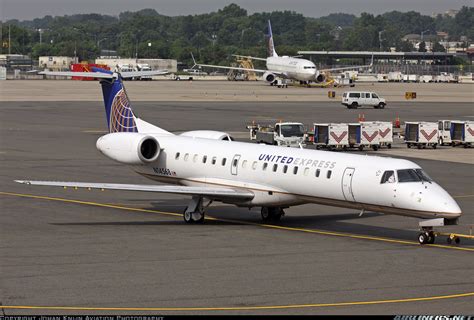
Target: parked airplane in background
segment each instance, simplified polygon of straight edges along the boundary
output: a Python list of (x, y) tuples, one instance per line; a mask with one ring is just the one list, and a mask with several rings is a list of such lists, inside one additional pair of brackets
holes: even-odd
[[(416, 164), (411, 161), (381, 157), (282, 147), (232, 141), (228, 133), (215, 131), (191, 131), (176, 135), (136, 117), (123, 86), (121, 74), (109, 72), (96, 68), (93, 77), (100, 79), (102, 88), (109, 133), (99, 138), (96, 144), (97, 149), (110, 159), (129, 166), (134, 172), (154, 181), (166, 183), (167, 185), (118, 184), (104, 183), (39, 181), (20, 180), (16, 182), (35, 185), (106, 189), (180, 194), (193, 196), (183, 214), (187, 223), (204, 222), (205, 210), (214, 200), (242, 207), (260, 207), (263, 221), (277, 221), (284, 215), (284, 208), (309, 203), (347, 208), (372, 211), (428, 219), (420, 222), (423, 231), (419, 236), (420, 243), (433, 243), (436, 237), (431, 227), (443, 224), (454, 224), (462, 212), (453, 198), (437, 184)], [(69, 75), (91, 77), (91, 73), (43, 72), (47, 75)], [(139, 71), (132, 76), (143, 76)]]
[(279, 56), (275, 50), (271, 25), (270, 20), (268, 22), (268, 58), (263, 58), (247, 56), (237, 56), (240, 57), (265, 61), (267, 69), (255, 69), (239, 67), (199, 64), (195, 61), (194, 57), (191, 53), (194, 62), (194, 66), (225, 69), (230, 70), (247, 71), (259, 73), (263, 74), (262, 78), (267, 82), (271, 84), (274, 84), (278, 77), (288, 79), (299, 81), (306, 84), (314, 82), (315, 83), (321, 83), (326, 81), (326, 73), (336, 71), (350, 70), (371, 67), (373, 62), (373, 57), (371, 65), (324, 69), (318, 70), (312, 61), (305, 59), (287, 56)]

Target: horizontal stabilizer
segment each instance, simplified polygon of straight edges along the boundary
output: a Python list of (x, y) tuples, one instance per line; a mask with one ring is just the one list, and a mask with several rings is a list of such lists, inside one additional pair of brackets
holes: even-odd
[(39, 181), (15, 180), (15, 182), (30, 185), (65, 187), (76, 188), (101, 189), (115, 190), (136, 191), (166, 193), (188, 195), (198, 195), (207, 197), (213, 199), (224, 199), (245, 200), (249, 200), (254, 197), (254, 193), (244, 189), (231, 188), (225, 187), (221, 188), (217, 187), (195, 187), (187, 186), (165, 185), (149, 185), (127, 184), (97, 183), (71, 182), (49, 181)]
[(113, 79), (114, 75), (109, 73), (95, 72), (82, 72), (62, 71), (53, 72), (51, 71), (44, 71), (37, 74), (40, 74), (50, 76), (55, 76), (76, 77), (87, 77), (92, 78), (90, 77), (96, 78)]
[(82, 72), (60, 71), (51, 72), (53, 71), (47, 71), (39, 72), (39, 74), (50, 76), (80, 77), (94, 78), (111, 79), (116, 78), (118, 73), (123, 78), (146, 77), (146, 76), (163, 75), (169, 73), (168, 70), (141, 71), (136, 71), (117, 73), (115, 74), (112, 72), (104, 70), (104, 72)]

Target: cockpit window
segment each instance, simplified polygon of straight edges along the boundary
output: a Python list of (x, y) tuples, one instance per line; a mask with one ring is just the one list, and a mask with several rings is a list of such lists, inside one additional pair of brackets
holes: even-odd
[(313, 66), (304, 66), (304, 69), (314, 69), (317, 67)]
[(432, 180), (430, 176), (425, 173), (427, 172), (425, 172), (421, 169), (415, 169), (416, 172), (420, 177), (423, 181), (432, 182)]
[(395, 175), (394, 171), (390, 170), (391, 171), (385, 171), (383, 175), (382, 176), (380, 184), (389, 183), (394, 183), (396, 182)]
[(400, 182), (430, 182), (433, 180), (421, 169), (404, 169), (402, 170), (397, 170), (398, 180)]
[(420, 176), (418, 175), (414, 169), (405, 169), (401, 170), (397, 170), (398, 179), (400, 183), (405, 182), (420, 182), (421, 180)]

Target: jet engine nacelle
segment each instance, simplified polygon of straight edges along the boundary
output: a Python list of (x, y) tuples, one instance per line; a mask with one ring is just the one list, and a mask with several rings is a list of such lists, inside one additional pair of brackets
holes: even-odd
[(275, 74), (274, 74), (270, 72), (265, 72), (263, 75), (264, 82), (265, 81), (269, 83), (273, 83), (276, 79), (276, 78)]
[(121, 163), (133, 165), (139, 165), (153, 162), (157, 160), (160, 152), (160, 146), (157, 140), (152, 136), (139, 133), (118, 132), (107, 134), (99, 138), (96, 143), (97, 149), (106, 156), (111, 159)]
[(319, 83), (325, 82), (326, 80), (326, 76), (323, 74), (318, 72), (315, 77), (315, 81)]
[(228, 133), (224, 132), (208, 130), (196, 130), (194, 131), (189, 131), (181, 133), (180, 136), (190, 137), (195, 138), (201, 138), (217, 140), (228, 140), (232, 141), (235, 139), (228, 134)]

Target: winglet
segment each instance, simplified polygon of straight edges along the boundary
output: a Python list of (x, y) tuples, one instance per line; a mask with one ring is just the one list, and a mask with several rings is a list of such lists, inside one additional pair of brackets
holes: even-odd
[(193, 68), (198, 65), (192, 52), (190, 52), (191, 56), (193, 60), (194, 65), (193, 66), (191, 69), (195, 69)]

